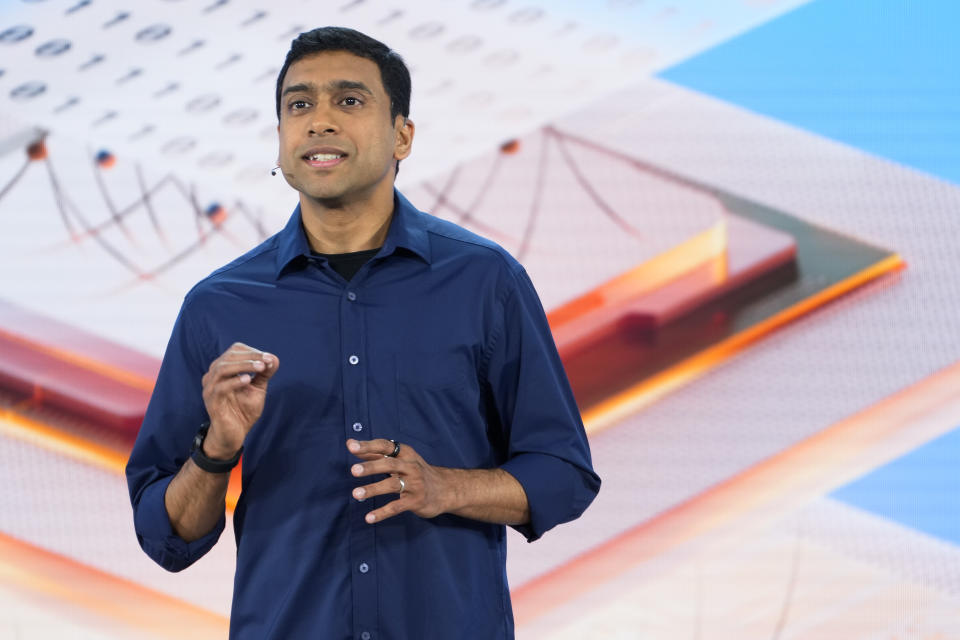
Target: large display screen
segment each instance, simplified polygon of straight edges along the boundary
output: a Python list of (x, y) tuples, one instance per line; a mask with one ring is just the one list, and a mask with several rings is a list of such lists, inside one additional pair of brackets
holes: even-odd
[[(0, 12), (0, 638), (226, 638), (236, 553), (231, 524), (213, 551), (183, 573), (171, 574), (149, 561), (137, 544), (124, 473), (181, 301), (196, 282), (281, 229), (297, 204), (297, 193), (273, 169), (278, 156), (274, 86), (291, 38), (315, 26), (343, 24), (382, 40), (403, 55), (413, 75), (414, 152), (402, 165), (395, 185), (415, 206), (497, 242), (524, 265), (537, 289), (586, 427), (602, 489), (587, 513), (529, 545), (511, 533), (507, 567), (519, 638), (960, 638), (960, 173), (960, 77), (956, 73), (958, 8), (949, 2), (701, 1), (518, 2), (513, 0), (399, 3), (352, 0), (316, 2), (14, 0)], [(239, 467), (227, 493), (228, 516), (240, 496)]]

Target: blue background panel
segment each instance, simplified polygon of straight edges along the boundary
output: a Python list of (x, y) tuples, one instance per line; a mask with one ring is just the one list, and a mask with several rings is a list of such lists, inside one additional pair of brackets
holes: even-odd
[(960, 427), (832, 492), (832, 497), (864, 510), (886, 517), (935, 537), (960, 545)]
[(660, 73), (662, 78), (959, 184), (960, 180), (960, 42), (956, 30), (960, 20), (960, 2), (941, 0), (816, 0)]

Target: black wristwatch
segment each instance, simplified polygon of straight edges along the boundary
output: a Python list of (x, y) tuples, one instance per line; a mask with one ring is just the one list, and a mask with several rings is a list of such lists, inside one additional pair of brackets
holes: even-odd
[(212, 473), (225, 473), (231, 471), (238, 463), (241, 457), (243, 450), (242, 446), (232, 458), (228, 460), (220, 460), (207, 457), (204, 453), (202, 446), (209, 429), (210, 425), (209, 421), (203, 423), (194, 438), (191, 450), (191, 457), (196, 465), (205, 471)]

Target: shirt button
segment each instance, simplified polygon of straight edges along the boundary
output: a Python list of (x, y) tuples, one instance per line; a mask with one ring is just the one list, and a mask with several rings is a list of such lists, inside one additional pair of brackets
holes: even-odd
[(351, 301), (355, 301), (357, 297), (355, 293), (356, 292), (351, 291), (347, 293), (347, 299)]
[(369, 570), (369, 567), (367, 563), (363, 562), (358, 566), (358, 570), (362, 573), (366, 574)]
[(363, 430), (363, 425), (359, 422), (355, 422), (352, 426), (352, 427), (355, 432), (359, 432)]
[(361, 640), (370, 640), (371, 636), (371, 634), (367, 631), (363, 631), (360, 635)]
[(352, 356), (349, 356), (348, 360), (351, 365), (356, 365), (358, 364), (359, 360), (358, 356), (354, 355), (350, 355)]

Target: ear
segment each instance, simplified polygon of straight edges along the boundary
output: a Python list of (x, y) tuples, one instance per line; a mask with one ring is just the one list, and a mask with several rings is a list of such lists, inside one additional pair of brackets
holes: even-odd
[(395, 120), (395, 135), (394, 158), (399, 161), (408, 157), (412, 150), (412, 145), (415, 132), (415, 125), (410, 119), (398, 114)]

